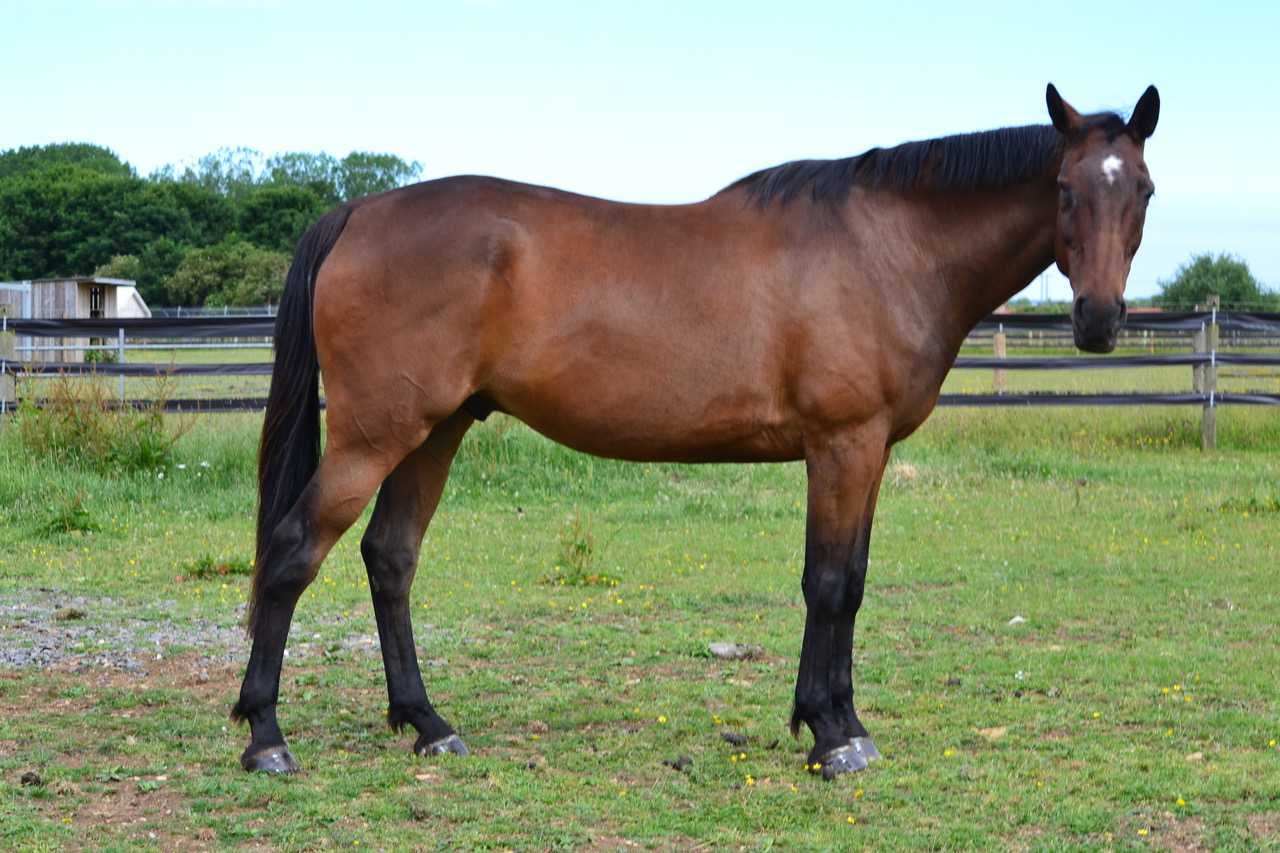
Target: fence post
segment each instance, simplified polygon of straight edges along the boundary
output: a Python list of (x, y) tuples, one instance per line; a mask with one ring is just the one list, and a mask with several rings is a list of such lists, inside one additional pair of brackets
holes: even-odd
[[(16, 359), (16, 335), (8, 330), (8, 309), (6, 305), (0, 304), (0, 359), (10, 362)], [(16, 405), (16, 389), (13, 374), (6, 368), (0, 375), (0, 413), (6, 413)]]
[(1210, 364), (1202, 366), (1202, 392), (1208, 395), (1208, 402), (1203, 406), (1202, 421), (1202, 448), (1207, 451), (1213, 451), (1216, 446), (1217, 413), (1216, 398), (1218, 387), (1218, 370), (1216, 362), (1216, 356), (1219, 343), (1219, 326), (1217, 320), (1217, 315), (1220, 305), (1220, 295), (1209, 295), (1205, 309), (1212, 311), (1211, 319), (1202, 332), (1204, 349), (1210, 356)]
[[(119, 328), (118, 334), (117, 364), (123, 365), (125, 360), (125, 333), (124, 328)], [(122, 373), (119, 378), (119, 383), (120, 401), (123, 408), (125, 401), (125, 378)]]

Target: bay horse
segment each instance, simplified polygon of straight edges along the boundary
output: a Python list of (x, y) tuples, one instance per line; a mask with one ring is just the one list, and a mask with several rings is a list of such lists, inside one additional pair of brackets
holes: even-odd
[[(1082, 351), (1109, 352), (1126, 318), (1124, 287), (1154, 188), (1142, 155), (1160, 113), (1158, 91), (1148, 87), (1127, 121), (1115, 113), (1079, 114), (1048, 85), (1050, 125), (1009, 128), (915, 142), (839, 160), (792, 162), (749, 175), (700, 203), (672, 206), (624, 204), (486, 177), (464, 176), (430, 181), (340, 204), (315, 223), (299, 243), (278, 310), (275, 363), (260, 448), (256, 563), (247, 622), (253, 645), (232, 719), (249, 722), (252, 740), (240, 759), (246, 770), (297, 772), (276, 714), (283, 655), (295, 605), (334, 543), (378, 494), (362, 545), (385, 667), (391, 727), (416, 729), (416, 754), (468, 753), (465, 744), (428, 701), (415, 653), (408, 600), (422, 542), (462, 438), (474, 421), (502, 411), (568, 448), (623, 460), (697, 462), (804, 460), (809, 483), (802, 591), (807, 610), (791, 722), (793, 735), (806, 725), (815, 739), (807, 764), (827, 777), (864, 768), (880, 754), (854, 709), (851, 669), (855, 617), (863, 598), (873, 514), (890, 448), (924, 422), (969, 330), (1054, 262), (1071, 281), (1074, 341)], [(321, 454), (319, 374), (327, 397), (327, 441)]]

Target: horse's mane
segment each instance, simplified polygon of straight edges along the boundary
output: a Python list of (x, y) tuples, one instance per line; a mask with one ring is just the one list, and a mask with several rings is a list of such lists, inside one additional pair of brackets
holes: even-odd
[[(873, 148), (857, 156), (834, 160), (800, 160), (761, 170), (735, 182), (721, 192), (742, 189), (764, 209), (776, 200), (785, 205), (809, 187), (813, 201), (842, 202), (854, 185), (903, 191), (911, 189), (965, 189), (1007, 185), (1031, 179), (1050, 167), (1060, 157), (1065, 139), (1052, 125), (1032, 125), (956, 135), (906, 143), (889, 149)], [(1086, 132), (1100, 127), (1112, 137), (1123, 131), (1124, 121), (1112, 112), (1086, 116)]]

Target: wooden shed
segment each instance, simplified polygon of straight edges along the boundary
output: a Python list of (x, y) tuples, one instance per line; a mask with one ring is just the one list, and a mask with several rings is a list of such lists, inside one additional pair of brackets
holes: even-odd
[[(32, 319), (111, 318), (120, 316), (118, 292), (123, 289), (128, 291), (136, 286), (132, 280), (94, 277), (76, 277), (13, 283), (13, 287), (0, 287), (0, 312), (12, 317), (24, 317)], [(84, 347), (91, 342), (83, 338), (44, 338), (36, 342), (38, 346), (53, 348), (35, 352), (23, 351), (32, 342), (25, 340), (18, 342), (18, 359), (47, 362), (77, 362), (86, 360)]]

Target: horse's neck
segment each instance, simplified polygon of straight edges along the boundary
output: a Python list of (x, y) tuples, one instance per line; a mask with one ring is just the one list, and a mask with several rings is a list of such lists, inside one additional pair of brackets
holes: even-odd
[(923, 232), (923, 239), (930, 243), (927, 249), (935, 259), (939, 284), (944, 290), (938, 296), (947, 303), (948, 321), (962, 337), (986, 316), (1026, 287), (1053, 262), (1056, 221), (1056, 186), (1051, 174), (1034, 181), (993, 190), (950, 191), (942, 204), (937, 198), (921, 200), (928, 209), (929, 228)]

